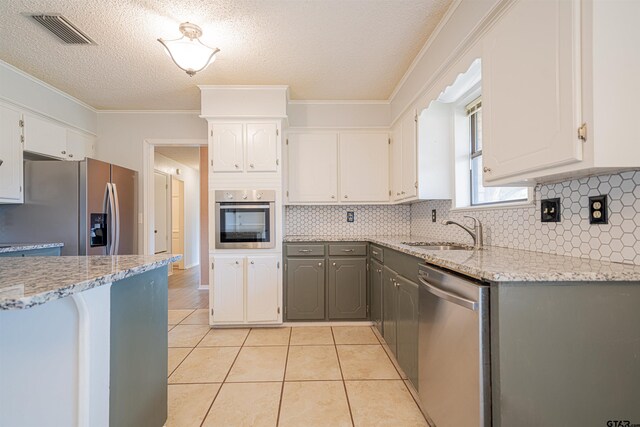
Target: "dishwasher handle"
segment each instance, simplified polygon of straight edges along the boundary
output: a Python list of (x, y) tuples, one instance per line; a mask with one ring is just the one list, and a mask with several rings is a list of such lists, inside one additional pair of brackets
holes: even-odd
[(427, 281), (421, 277), (419, 277), (420, 283), (425, 286), (425, 289), (432, 294), (440, 298), (458, 305), (471, 310), (477, 311), (479, 307), (479, 302), (471, 300), (442, 289), (435, 286)]

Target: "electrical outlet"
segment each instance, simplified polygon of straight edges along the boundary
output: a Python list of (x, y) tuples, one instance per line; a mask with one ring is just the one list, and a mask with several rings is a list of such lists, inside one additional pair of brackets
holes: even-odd
[(561, 218), (560, 213), (560, 198), (553, 199), (545, 199), (541, 200), (541, 222), (560, 222)]
[(607, 195), (601, 195), (589, 197), (589, 218), (590, 224), (608, 224), (608, 218)]
[(431, 218), (433, 223), (435, 223), (437, 220), (437, 216), (436, 209), (433, 209), (431, 212)]
[(353, 211), (347, 211), (347, 222), (353, 223), (355, 220), (355, 215)]

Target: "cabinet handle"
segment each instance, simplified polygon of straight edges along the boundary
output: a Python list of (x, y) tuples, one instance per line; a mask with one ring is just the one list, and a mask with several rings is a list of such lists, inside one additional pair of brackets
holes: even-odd
[(73, 158), (73, 154), (69, 154), (69, 156), (68, 154), (69, 158)]
[(331, 264), (334, 266), (336, 266), (336, 263), (334, 262)]
[(250, 265), (251, 263), (253, 266), (254, 262), (255, 261), (250, 261)]
[(405, 191), (402, 191), (401, 194), (405, 194)]
[(373, 250), (372, 252), (374, 255), (378, 255), (379, 253), (377, 251)]
[(239, 165), (238, 164), (234, 164), (234, 166), (237, 170), (239, 167)]
[(349, 196), (345, 195), (344, 198), (347, 199), (348, 197)]
[(320, 262), (319, 261), (318, 266), (322, 266), (322, 263)]
[(309, 249), (299, 249), (298, 252), (303, 253), (307, 253), (312, 251)]
[(235, 261), (235, 264), (238, 265), (239, 265), (239, 261)]
[(400, 192), (397, 192), (396, 195), (399, 196), (400, 194)]
[(250, 164), (250, 168), (254, 168), (254, 164)]
[(1, 159), (0, 160), (0, 167), (2, 165), (4, 161)]
[(485, 166), (484, 168), (483, 166), (483, 171), (484, 173), (488, 173), (491, 172), (491, 168)]
[(349, 253), (351, 252), (354, 252), (354, 249), (344, 249), (341, 251)]
[(66, 153), (66, 151), (61, 151), (61, 154), (65, 155)]
[(332, 195), (331, 198), (334, 199), (335, 199), (335, 195)]

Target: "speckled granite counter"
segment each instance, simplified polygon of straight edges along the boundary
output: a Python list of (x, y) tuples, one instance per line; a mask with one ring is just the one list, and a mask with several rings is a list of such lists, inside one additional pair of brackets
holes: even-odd
[(0, 253), (6, 253), (24, 251), (35, 250), (40, 249), (55, 248), (62, 247), (65, 245), (62, 243), (0, 243)]
[(544, 253), (489, 246), (479, 251), (471, 250), (459, 250), (447, 251), (427, 250), (405, 244), (402, 242), (420, 242), (426, 239), (406, 236), (285, 236), (284, 242), (337, 241), (366, 241), (386, 247), (423, 259), (428, 263), (461, 273), (474, 278), (494, 282), (549, 282), (640, 281), (640, 266), (549, 254)]
[(122, 279), (137, 274), (158, 268), (180, 259), (182, 255), (163, 255), (86, 256), (8, 258), (0, 258), (0, 310), (23, 309), (35, 306)]

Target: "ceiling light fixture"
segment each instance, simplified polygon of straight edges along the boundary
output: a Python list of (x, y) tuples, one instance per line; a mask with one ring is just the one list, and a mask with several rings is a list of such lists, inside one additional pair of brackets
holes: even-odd
[(180, 24), (179, 28), (184, 37), (174, 40), (164, 40), (160, 38), (158, 40), (165, 48), (167, 53), (178, 67), (183, 70), (191, 77), (204, 69), (215, 60), (215, 56), (220, 50), (217, 48), (211, 48), (203, 44), (199, 39), (202, 34), (202, 29), (198, 26), (189, 22), (185, 22)]

